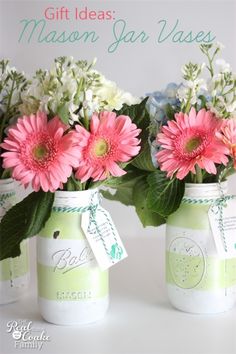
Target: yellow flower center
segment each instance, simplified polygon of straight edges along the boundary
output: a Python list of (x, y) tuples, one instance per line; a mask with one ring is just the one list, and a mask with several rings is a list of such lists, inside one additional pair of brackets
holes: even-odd
[(185, 148), (186, 152), (190, 153), (192, 152), (200, 146), (202, 142), (202, 139), (199, 137), (195, 137), (191, 139), (186, 143)]
[(109, 145), (107, 141), (103, 138), (99, 138), (95, 143), (94, 148), (93, 150), (96, 157), (102, 157), (106, 155), (109, 151)]

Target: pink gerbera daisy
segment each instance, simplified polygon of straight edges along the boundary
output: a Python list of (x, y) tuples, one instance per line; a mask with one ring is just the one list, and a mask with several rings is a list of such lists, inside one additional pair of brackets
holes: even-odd
[(57, 116), (48, 122), (47, 117), (45, 113), (38, 112), (36, 115), (24, 116), (20, 118), (15, 126), (9, 129), (8, 136), (0, 146), (7, 151), (2, 154), (3, 160), (3, 167), (12, 169), (12, 177), (21, 182), (24, 186), (28, 186), (31, 181), (33, 189), (37, 192), (41, 187), (44, 192), (50, 191), (53, 192), (59, 188), (63, 183), (67, 182), (67, 178), (72, 174), (72, 167), (78, 167), (80, 152), (78, 148), (75, 144), (75, 132), (71, 132), (64, 135), (64, 133), (68, 128)]
[(137, 155), (140, 149), (138, 145), (140, 141), (137, 137), (141, 131), (136, 125), (132, 123), (131, 119), (127, 116), (122, 115), (117, 117), (115, 113), (104, 111), (99, 116), (95, 114), (92, 116), (90, 124), (90, 132), (81, 126), (77, 124), (76, 129), (78, 133), (78, 143), (81, 152), (82, 160), (76, 173), (76, 177), (83, 182), (91, 178), (96, 181), (106, 179), (110, 174), (113, 176), (120, 176), (126, 173), (118, 164), (120, 162), (128, 162), (133, 156)]
[(220, 130), (222, 122), (215, 117), (213, 113), (202, 108), (197, 114), (193, 107), (188, 115), (181, 112), (175, 115), (175, 121), (169, 121), (167, 126), (162, 126), (162, 132), (157, 137), (157, 142), (161, 145), (162, 149), (156, 156), (162, 170), (167, 172), (167, 176), (172, 177), (176, 172), (176, 177), (179, 179), (183, 179), (190, 171), (195, 174), (195, 166), (198, 165), (200, 169), (205, 169), (209, 174), (217, 174), (215, 163), (227, 165), (228, 159), (226, 156), (229, 152), (227, 148), (216, 136), (216, 132)]
[(229, 154), (230, 154), (234, 161), (234, 167), (236, 170), (236, 121), (232, 119), (227, 119), (229, 120), (225, 120), (222, 126), (221, 131), (220, 133), (217, 133), (217, 137), (227, 146), (229, 150)]

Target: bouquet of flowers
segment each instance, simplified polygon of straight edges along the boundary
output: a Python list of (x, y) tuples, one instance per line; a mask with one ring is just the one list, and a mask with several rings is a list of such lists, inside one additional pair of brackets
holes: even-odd
[[(150, 123), (146, 131), (146, 139), (139, 155), (134, 161), (137, 179), (131, 187), (129, 205), (134, 205), (138, 215), (144, 226), (151, 225), (155, 226), (166, 222), (167, 217), (178, 209), (183, 198), (186, 182), (195, 183), (211, 183), (223, 181), (236, 170), (236, 77), (229, 64), (222, 59), (216, 59), (223, 47), (218, 44), (202, 44), (200, 49), (207, 59), (207, 64), (195, 64), (191, 62), (183, 66), (182, 70), (183, 76), (183, 82), (178, 85), (174, 83), (169, 84), (164, 91), (158, 91), (150, 94), (146, 106), (149, 113)], [(118, 193), (112, 194), (108, 192), (106, 197), (123, 201)]]
[[(102, 184), (113, 185), (120, 176), (126, 175), (125, 169), (129, 162), (140, 152), (140, 141), (138, 137), (141, 131), (137, 126), (145, 116), (145, 101), (141, 102), (117, 87), (115, 83), (109, 81), (93, 68), (95, 61), (91, 64), (85, 61), (76, 61), (72, 58), (61, 57), (55, 60), (53, 67), (48, 71), (39, 70), (21, 95), (22, 99), (19, 108), (22, 114), (14, 124), (8, 127), (7, 135), (1, 145), (2, 150), (3, 168), (10, 171), (13, 178), (26, 187), (31, 185), (34, 191), (21, 202), (16, 205), (4, 216), (0, 225), (0, 241), (1, 245), (0, 258), (14, 257), (20, 254), (19, 244), (23, 239), (36, 235), (43, 227), (50, 216), (54, 199), (54, 192), (59, 189), (69, 191), (80, 191), (90, 189)], [(123, 183), (120, 179), (119, 186)]]

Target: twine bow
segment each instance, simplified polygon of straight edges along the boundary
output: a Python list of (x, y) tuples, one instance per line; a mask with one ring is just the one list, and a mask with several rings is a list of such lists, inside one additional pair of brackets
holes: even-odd
[(6, 200), (11, 197), (15, 195), (15, 192), (11, 192), (7, 193), (4, 193), (0, 194), (0, 207), (3, 207), (4, 205)]
[[(114, 261), (113, 252), (108, 249), (105, 242), (99, 226), (97, 220), (97, 212), (100, 205), (101, 197), (100, 193), (96, 191), (92, 194), (91, 199), (88, 206), (82, 207), (53, 207), (53, 211), (59, 212), (76, 213), (84, 213), (88, 211), (90, 212), (89, 216), (88, 233), (93, 234), (94, 232), (92, 228), (94, 224), (95, 228), (95, 229), (101, 240), (103, 244), (104, 248), (112, 263), (114, 263)], [(109, 225), (116, 243), (118, 245), (114, 229), (109, 220), (104, 210), (102, 208), (98, 210), (103, 213)], [(99, 202), (95, 202), (96, 198)]]

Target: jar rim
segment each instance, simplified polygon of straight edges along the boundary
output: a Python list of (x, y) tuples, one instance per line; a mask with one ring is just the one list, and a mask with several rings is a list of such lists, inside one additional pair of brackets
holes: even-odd
[(55, 192), (55, 196), (60, 198), (61, 197), (65, 197), (66, 195), (71, 196), (71, 197), (80, 195), (85, 194), (83, 195), (88, 194), (93, 192), (97, 192), (98, 190), (98, 188), (92, 188), (94, 189), (90, 189), (81, 191), (70, 191), (58, 190)]
[(8, 178), (4, 179), (0, 179), (0, 185), (5, 185), (9, 184), (14, 183), (14, 179), (12, 178)]
[[(213, 183), (187, 183), (186, 182), (185, 187), (214, 187), (218, 185), (219, 185), (219, 183), (219, 182), (215, 182)], [(221, 182), (220, 181), (220, 185), (222, 185), (222, 187), (226, 187), (228, 183), (227, 179), (226, 181)]]

